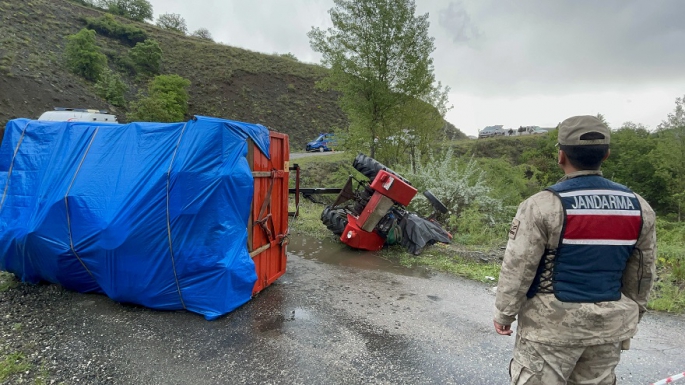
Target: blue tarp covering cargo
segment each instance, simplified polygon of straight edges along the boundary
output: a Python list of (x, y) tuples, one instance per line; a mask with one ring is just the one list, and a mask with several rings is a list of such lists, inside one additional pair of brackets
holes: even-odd
[(269, 132), (264, 126), (197, 116), (187, 123), (133, 123), (125, 125), (70, 122), (52, 122), (18, 119), (8, 122), (0, 151), (0, 269), (14, 273), (24, 281), (35, 283), (44, 280), (81, 292), (100, 292), (119, 302), (133, 303), (164, 310), (186, 309), (214, 319), (249, 301), (256, 278), (255, 268), (247, 249), (247, 225), (253, 193), (253, 178), (246, 158), (248, 136), (268, 158)]

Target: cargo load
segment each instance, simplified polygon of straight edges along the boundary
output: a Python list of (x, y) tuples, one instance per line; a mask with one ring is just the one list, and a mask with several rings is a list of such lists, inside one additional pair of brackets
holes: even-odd
[[(0, 150), (0, 270), (12, 272), (23, 281), (35, 283), (45, 280), (82, 293), (102, 293), (119, 302), (137, 304), (160, 310), (189, 310), (213, 320), (239, 307), (284, 272), (287, 228), (287, 182), (288, 162), (287, 135), (278, 134), (283, 143), (278, 155), (280, 166), (272, 164), (270, 158), (270, 131), (261, 125), (198, 116), (184, 123), (99, 124), (95, 122), (56, 122), (16, 119), (8, 122)], [(258, 280), (254, 257), (271, 248), (277, 261), (277, 270)], [(270, 195), (257, 202), (252, 202), (256, 187)], [(273, 216), (264, 214), (273, 207), (280, 211)], [(256, 158), (264, 171), (254, 172)], [(274, 190), (276, 171), (280, 172), (279, 184)]]

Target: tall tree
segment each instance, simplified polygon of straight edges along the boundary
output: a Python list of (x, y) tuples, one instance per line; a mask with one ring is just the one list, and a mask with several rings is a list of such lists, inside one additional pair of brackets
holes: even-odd
[(669, 181), (669, 188), (671, 195), (671, 204), (677, 213), (677, 217), (678, 221), (682, 221), (685, 213), (685, 95), (681, 98), (676, 98), (675, 102), (676, 106), (673, 113), (669, 113), (667, 117), (657, 128), (657, 135), (660, 139), (655, 151), (658, 157), (661, 161), (657, 164), (657, 173), (665, 179)]
[(670, 198), (667, 183), (654, 167), (661, 162), (653, 152), (657, 145), (657, 141), (644, 125), (627, 122), (611, 134), (611, 154), (602, 167), (605, 176), (619, 183), (624, 184), (643, 196), (657, 211), (668, 207)]
[[(372, 157), (376, 157), (377, 147), (393, 143), (388, 138), (397, 137), (408, 128), (397, 122), (396, 117), (409, 113), (412, 107), (416, 107), (416, 99), (431, 104), (441, 116), (445, 114), (448, 88), (443, 89), (435, 80), (433, 61), (430, 55), (435, 50), (434, 41), (428, 34), (428, 14), (416, 15), (415, 0), (334, 0), (335, 5), (329, 12), (334, 27), (324, 30), (313, 28), (308, 34), (312, 48), (322, 54), (322, 63), (331, 68), (330, 75), (320, 83), (323, 87), (341, 92), (341, 106), (348, 116), (350, 123), (349, 131), (350, 143), (357, 143), (369, 149)], [(410, 128), (420, 140), (432, 140), (444, 123), (430, 119), (416, 122)]]

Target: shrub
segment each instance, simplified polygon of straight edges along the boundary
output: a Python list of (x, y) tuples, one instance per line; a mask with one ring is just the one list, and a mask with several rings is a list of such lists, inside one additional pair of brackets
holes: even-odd
[(159, 16), (157, 20), (156, 25), (161, 28), (178, 32), (185, 34), (187, 33), (187, 28), (185, 20), (180, 14), (167, 13)]
[(122, 81), (120, 75), (112, 71), (108, 68), (105, 68), (96, 84), (95, 83), (96, 94), (106, 100), (111, 104), (119, 107), (125, 106), (125, 102), (124, 93), (126, 92), (127, 88), (126, 84)]
[(150, 39), (137, 44), (131, 49), (129, 55), (137, 70), (143, 73), (150, 74), (158, 74), (159, 72), (162, 56), (162, 51), (157, 41)]
[[(410, 180), (419, 191), (430, 190), (450, 211), (445, 221), (448, 229), (469, 238), (461, 240), (468, 244), (481, 243), (493, 244), (501, 241), (506, 233), (507, 225), (513, 213), (504, 206), (502, 200), (491, 197), (493, 193), (491, 186), (487, 182), (487, 175), (473, 158), (463, 161), (454, 157), (452, 149), (448, 149), (439, 158), (432, 155), (425, 157), (426, 161), (416, 161), (415, 170), (409, 168), (397, 170)], [(410, 208), (423, 215), (428, 215), (434, 210), (424, 195), (420, 194), (412, 201)]]
[(175, 122), (184, 120), (186, 114), (188, 109), (188, 96), (187, 89), (190, 85), (190, 81), (184, 78), (174, 74), (175, 75), (158, 75), (148, 84), (148, 95), (139, 94), (138, 100), (131, 103), (131, 111), (128, 115), (129, 120), (134, 121), (144, 121)]
[(102, 5), (111, 13), (125, 17), (129, 19), (141, 22), (153, 19), (153, 9), (151, 3), (146, 0), (103, 0)]
[(95, 8), (99, 8), (93, 0), (68, 0), (74, 3), (86, 6)]
[[(464, 162), (454, 156), (451, 148), (438, 157), (431, 155), (425, 157), (425, 161), (417, 160), (415, 170), (405, 169), (402, 173), (421, 191), (428, 189), (445, 204), (452, 214), (459, 215), (462, 210), (474, 202), (478, 202), (493, 209), (493, 213), (501, 211), (502, 203), (498, 200), (493, 200), (489, 196), (492, 188), (486, 184), (486, 174), (472, 158)], [(431, 212), (432, 208), (426, 199), (420, 196), (415, 207), (419, 212), (425, 215)]]
[(84, 28), (76, 34), (67, 36), (68, 41), (65, 48), (65, 53), (66, 65), (70, 71), (83, 77), (88, 80), (94, 81), (98, 80), (107, 63), (107, 59), (105, 55), (101, 53), (99, 48), (96, 43), (96, 35), (95, 31)]
[(297, 57), (293, 54), (289, 52), (287, 53), (278, 55), (284, 58), (286, 58), (297, 62), (298, 61)]
[(87, 17), (83, 19), (85, 22), (87, 27), (96, 31), (101, 35), (113, 38), (121, 41), (129, 45), (133, 45), (137, 43), (145, 41), (147, 39), (147, 35), (145, 31), (135, 26), (118, 22), (112, 15), (106, 13), (106, 15), (96, 18)]
[(205, 40), (213, 41), (212, 35), (211, 34), (208, 29), (204, 28), (200, 28), (192, 33), (191, 36), (199, 38)]

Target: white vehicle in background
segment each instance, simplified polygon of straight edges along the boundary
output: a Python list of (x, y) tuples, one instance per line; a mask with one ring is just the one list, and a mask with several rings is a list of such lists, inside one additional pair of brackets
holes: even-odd
[(117, 124), (118, 122), (117, 117), (103, 110), (89, 109), (67, 108), (56, 107), (54, 111), (45, 111), (37, 120), (50, 121), (67, 121), (90, 122), (110, 123)]
[(503, 125), (496, 125), (492, 126), (488, 126), (481, 130), (479, 132), (478, 138), (485, 138), (499, 136), (504, 136), (505, 134), (505, 130), (503, 129)]

